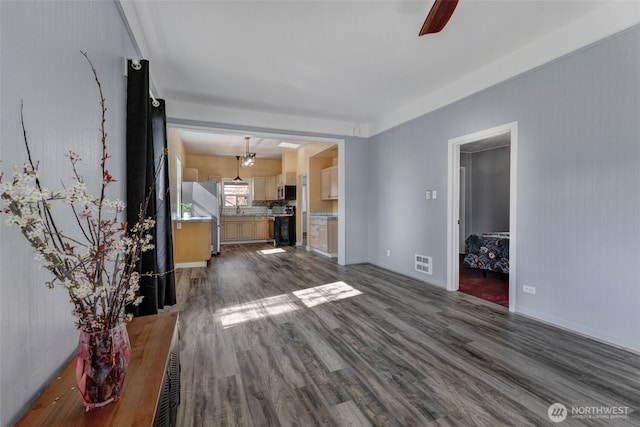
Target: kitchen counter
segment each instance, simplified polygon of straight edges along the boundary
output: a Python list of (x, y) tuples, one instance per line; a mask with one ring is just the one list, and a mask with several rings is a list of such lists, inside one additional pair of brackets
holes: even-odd
[(222, 218), (236, 218), (249, 217), (265, 217), (269, 215), (263, 214), (258, 214), (248, 213), (246, 214), (224, 214), (223, 213)]
[(338, 213), (326, 212), (318, 212), (314, 213), (310, 213), (310, 217), (312, 218), (329, 219), (338, 219)]
[(224, 218), (233, 218), (254, 217), (265, 217), (269, 218), (278, 217), (293, 216), (294, 214), (277, 213), (273, 214), (254, 214), (248, 213), (246, 214), (225, 214), (221, 217)]
[(192, 222), (211, 222), (214, 218), (210, 216), (193, 216), (195, 217), (185, 218), (177, 218), (173, 220), (173, 221), (181, 223)]

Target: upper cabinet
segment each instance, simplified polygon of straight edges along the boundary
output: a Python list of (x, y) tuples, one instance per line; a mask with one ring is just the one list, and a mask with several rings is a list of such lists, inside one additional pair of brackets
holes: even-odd
[(266, 177), (265, 180), (265, 200), (276, 200), (277, 198), (277, 187), (276, 182), (277, 180), (275, 176), (273, 177)]
[(278, 175), (277, 180), (277, 187), (288, 185), (296, 185), (296, 173), (294, 172), (288, 172)]
[(253, 200), (258, 201), (270, 201), (277, 200), (277, 179), (274, 175), (273, 177), (253, 177)]
[(307, 185), (308, 197), (308, 202), (307, 206), (309, 212), (338, 212), (339, 197), (344, 197), (344, 195), (339, 195), (339, 189), (338, 185), (339, 179), (338, 166), (339, 162), (338, 155), (338, 146), (335, 144), (320, 151), (309, 157)]
[(265, 183), (266, 177), (253, 177), (253, 201), (259, 201), (266, 200), (266, 192)]
[(322, 200), (338, 200), (338, 166), (333, 166), (321, 170), (321, 196)]

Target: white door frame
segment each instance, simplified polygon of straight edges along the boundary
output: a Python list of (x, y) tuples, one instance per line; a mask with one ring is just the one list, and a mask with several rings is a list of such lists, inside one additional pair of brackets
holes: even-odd
[[(458, 231), (462, 230), (464, 232), (466, 229), (466, 213), (467, 209), (466, 204), (466, 167), (462, 166), (459, 168), (460, 172), (460, 179), (459, 183), (460, 195), (459, 204), (459, 218), (458, 225), (459, 223)], [(458, 251), (460, 254), (460, 245), (464, 245), (463, 242), (464, 234), (461, 236), (459, 236), (459, 246)]]
[(509, 273), (509, 311), (514, 312), (516, 305), (516, 269), (517, 265), (516, 258), (516, 244), (517, 170), (518, 122), (513, 122), (506, 124), (448, 140), (448, 186), (447, 221), (447, 291), (458, 291), (459, 283), (459, 228), (458, 224), (460, 188), (460, 149), (461, 145), (505, 133), (510, 133), (511, 144), (510, 149), (510, 212)]

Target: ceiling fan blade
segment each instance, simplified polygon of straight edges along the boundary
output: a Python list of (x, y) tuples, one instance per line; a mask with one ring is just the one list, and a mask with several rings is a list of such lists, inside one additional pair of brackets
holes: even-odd
[(430, 11), (419, 33), (419, 37), (427, 34), (440, 32), (445, 26), (451, 17), (458, 3), (458, 0), (436, 0)]

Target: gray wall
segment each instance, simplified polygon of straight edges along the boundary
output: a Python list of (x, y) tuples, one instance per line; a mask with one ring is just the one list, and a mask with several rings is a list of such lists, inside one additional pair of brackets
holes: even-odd
[(367, 223), (367, 189), (368, 159), (367, 155), (368, 145), (365, 139), (347, 138), (345, 144), (345, 161), (346, 165), (345, 182), (345, 189), (346, 195), (344, 199), (346, 213), (345, 224), (345, 260), (347, 264), (366, 262), (368, 254)]
[(495, 149), (478, 152), (471, 154), (471, 177), (467, 191), (471, 193), (471, 233), (477, 233), (509, 231), (510, 171), (510, 147), (503, 147)]
[[(518, 125), (517, 231), (517, 242), (516, 311), (620, 345), (640, 351), (640, 288), (636, 265), (640, 255), (640, 220), (640, 125), (640, 26), (631, 29), (369, 139), (369, 258), (371, 262), (441, 286), (446, 283), (447, 175), (447, 145), (449, 139), (516, 121)], [(414, 253), (433, 256), (433, 276), (425, 276), (413, 271), (412, 258)], [(424, 190), (435, 189), (444, 197), (429, 201), (424, 200)], [(537, 295), (523, 294), (522, 285), (536, 286)], [(391, 249), (391, 257), (386, 256), (386, 248)]]
[[(68, 1), (16, 2), (0, 1), (0, 87), (1, 93), (0, 168), (10, 175), (13, 165), (21, 165), (26, 157), (20, 129), (20, 102), (24, 99), (24, 114), (33, 156), (42, 160), (41, 169), (44, 181), (49, 188), (59, 188), (59, 180), (71, 177), (71, 170), (64, 154), (73, 149), (83, 157), (81, 169), (94, 195), (100, 177), (96, 174), (100, 155), (99, 136), (98, 132), (100, 116), (98, 91), (89, 67), (79, 51), (84, 50), (90, 55), (101, 78), (108, 108), (107, 123), (109, 151), (111, 155), (109, 170), (119, 181), (110, 198), (124, 198), (124, 129), (126, 94), (126, 82), (123, 74), (125, 57), (138, 57), (115, 2), (111, 1), (76, 2)], [(0, 426), (11, 425), (39, 391), (74, 352), (78, 337), (67, 293), (62, 289), (47, 290), (44, 285), (50, 276), (38, 267), (31, 250), (17, 229), (0, 224), (0, 415)]]

